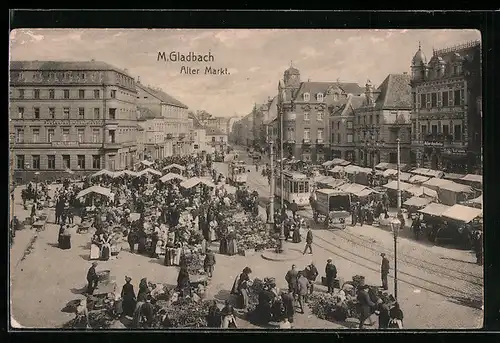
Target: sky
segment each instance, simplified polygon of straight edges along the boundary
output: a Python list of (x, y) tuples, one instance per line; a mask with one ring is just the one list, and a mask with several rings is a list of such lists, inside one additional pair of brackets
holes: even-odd
[[(99, 60), (127, 70), (133, 78), (139, 77), (142, 84), (158, 87), (187, 105), (192, 111), (205, 110), (215, 116), (247, 115), (252, 110), (254, 103), (264, 103), (268, 98), (276, 95), (278, 82), (283, 78), (283, 73), (291, 64), (300, 71), (302, 81), (327, 81), (356, 82), (363, 86), (369, 78), (374, 85), (379, 85), (389, 73), (409, 72), (411, 60), (417, 50), (420, 41), (424, 52), (428, 59), (432, 56), (432, 48), (439, 49), (481, 38), (479, 30), (329, 30), (325, 29), (289, 30), (258, 30), (254, 29), (222, 30), (205, 30), (162, 29), (154, 30), (117, 29), (23, 29), (10, 32), (10, 60), (51, 60), (66, 61)], [(193, 52), (199, 54), (211, 53), (214, 57), (214, 62), (166, 62), (157, 60), (158, 52), (165, 52), (167, 56), (172, 51), (186, 54)], [(227, 68), (229, 75), (205, 75), (205, 66), (216, 68)], [(201, 69), (199, 75), (181, 74), (181, 66)]]

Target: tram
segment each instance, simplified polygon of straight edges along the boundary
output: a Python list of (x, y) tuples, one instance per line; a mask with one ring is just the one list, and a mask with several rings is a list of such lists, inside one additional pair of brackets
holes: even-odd
[(300, 207), (304, 207), (309, 205), (310, 189), (310, 182), (308, 177), (304, 174), (296, 172), (287, 171), (283, 171), (283, 191), (282, 193), (281, 186), (281, 179), (279, 173), (276, 177), (275, 186), (275, 197), (281, 197), (283, 193), (284, 202), (291, 203), (295, 200), (295, 203)]
[(245, 164), (241, 161), (237, 161), (239, 162), (233, 162), (229, 164), (228, 180), (229, 184), (234, 185), (238, 185), (245, 184), (247, 181), (247, 177)]

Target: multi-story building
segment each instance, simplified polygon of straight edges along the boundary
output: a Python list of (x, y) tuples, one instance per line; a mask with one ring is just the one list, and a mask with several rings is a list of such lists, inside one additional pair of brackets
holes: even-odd
[(219, 130), (226, 135), (229, 134), (229, 119), (231, 118), (223, 117), (211, 117), (203, 120), (202, 125), (203, 125), (208, 128), (215, 128)]
[(400, 161), (404, 164), (410, 163), (411, 127), (410, 113), (412, 108), (410, 77), (406, 72), (402, 74), (389, 74), (376, 91), (369, 80), (365, 87), (364, 102), (355, 110), (354, 122), (348, 125), (354, 126), (354, 144), (356, 148), (356, 155), (355, 160), (357, 164), (373, 168), (381, 162), (397, 163), (397, 139), (400, 139)]
[(364, 89), (355, 83), (333, 82), (301, 82), (299, 70), (291, 67), (284, 72), (283, 82), (279, 81), (278, 90), (278, 99), (277, 103), (279, 111), (277, 120), (272, 122), (280, 125), (280, 116), (283, 115), (283, 125), (284, 157), (293, 156), (297, 159), (316, 162), (324, 161), (332, 154), (329, 140), (329, 116), (327, 103), (324, 98), (329, 98), (334, 101), (336, 96), (343, 94), (356, 96), (364, 93)]
[(228, 119), (227, 128), (228, 126), (228, 136), (231, 137), (233, 136), (233, 132), (235, 123), (241, 118), (234, 116)]
[(202, 151), (208, 152), (207, 145), (206, 130), (194, 114), (190, 113), (189, 118), (190, 122), (190, 135), (192, 143), (192, 152), (197, 153), (204, 152)]
[(138, 118), (139, 132), (137, 143), (139, 153), (139, 157), (141, 160), (145, 159), (154, 160), (163, 158), (167, 148), (165, 146), (167, 142), (165, 128), (165, 121), (160, 114), (156, 113), (149, 109), (144, 107), (138, 107), (139, 114)]
[(215, 127), (207, 127), (205, 129), (206, 145), (209, 153), (225, 151), (228, 143), (228, 135), (221, 130)]
[(234, 144), (243, 146), (250, 147), (254, 145), (254, 136), (253, 115), (254, 114), (250, 113), (245, 116), (239, 120), (233, 125)]
[(165, 134), (165, 143), (158, 146), (160, 159), (169, 156), (190, 154), (192, 143), (189, 136), (189, 128), (190, 122), (188, 118), (188, 107), (159, 88), (155, 88), (143, 85), (138, 79), (137, 86), (137, 102), (139, 106), (149, 109), (156, 116), (163, 119), (164, 123), (162, 126)]
[(481, 47), (479, 41), (473, 41), (446, 49), (434, 50), (432, 57), (428, 63), (420, 45), (411, 62), (411, 79), (413, 102), (414, 107), (411, 115), (412, 127), (412, 151), (416, 151), (412, 159), (417, 166), (460, 173), (480, 169), (482, 140), (481, 103), (482, 96), (481, 79)]
[(77, 62), (45, 61), (12, 61), (10, 65), (10, 130), (15, 136), (12, 148), (15, 160), (14, 165), (15, 178), (23, 180), (35, 171), (44, 171), (43, 176), (51, 177), (68, 169), (85, 172), (107, 168), (113, 170), (132, 166), (136, 155), (136, 135), (137, 131), (136, 112), (136, 99), (137, 93), (134, 80), (126, 70), (121, 70), (107, 63), (92, 60)]

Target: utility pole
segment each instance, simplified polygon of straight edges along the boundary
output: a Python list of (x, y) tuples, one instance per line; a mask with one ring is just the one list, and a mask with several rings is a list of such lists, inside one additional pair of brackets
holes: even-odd
[[(281, 158), (280, 165), (280, 184), (281, 194), (280, 192), (281, 200), (281, 210), (284, 211), (284, 190), (283, 165), (284, 155), (283, 144), (284, 140), (283, 133), (284, 132), (283, 127), (284, 120), (283, 119), (283, 114), (284, 110), (282, 93), (280, 88), (279, 90), (280, 98), (277, 105), (278, 107), (278, 113), (280, 117), (280, 160)], [(284, 233), (284, 223), (280, 223), (280, 230), (279, 243), (277, 251), (279, 253), (283, 253), (284, 251), (285, 234)]]
[(400, 163), (400, 140), (398, 137), (396, 141), (397, 143), (397, 207), (398, 215), (401, 208), (401, 190), (400, 185), (401, 181), (400, 172), (401, 174), (400, 168), (401, 170)]
[(269, 145), (270, 153), (270, 169), (271, 173), (270, 178), (270, 193), (269, 197), (270, 205), (269, 213), (270, 212), (269, 224), (271, 231), (274, 227), (274, 181), (275, 183), (274, 176), (274, 159), (273, 154), (274, 156), (273, 145), (273, 139), (269, 137), (269, 133), (267, 133)]

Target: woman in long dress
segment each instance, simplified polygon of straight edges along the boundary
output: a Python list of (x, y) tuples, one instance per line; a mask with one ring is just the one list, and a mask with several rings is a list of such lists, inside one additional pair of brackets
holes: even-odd
[(236, 236), (233, 230), (228, 233), (227, 244), (227, 254), (230, 256), (236, 255), (238, 251), (236, 239)]
[(301, 241), (301, 237), (300, 232), (299, 225), (296, 224), (292, 226), (293, 233), (292, 238), (292, 242), (295, 243), (300, 243)]
[(104, 240), (102, 245), (101, 248), (101, 259), (102, 261), (106, 261), (109, 260), (110, 256), (110, 252), (111, 248), (109, 240), (110, 239), (106, 236), (104, 236)]
[(188, 295), (191, 295), (189, 273), (186, 266), (182, 265), (180, 268), (177, 280), (177, 289), (180, 293), (182, 297), (184, 297)]
[(125, 283), (122, 289), (121, 296), (123, 300), (123, 306), (122, 304), (123, 311), (123, 315), (132, 317), (133, 316), (136, 305), (136, 300), (137, 300), (134, 289), (132, 284), (130, 283), (132, 279), (126, 275), (125, 279)]

